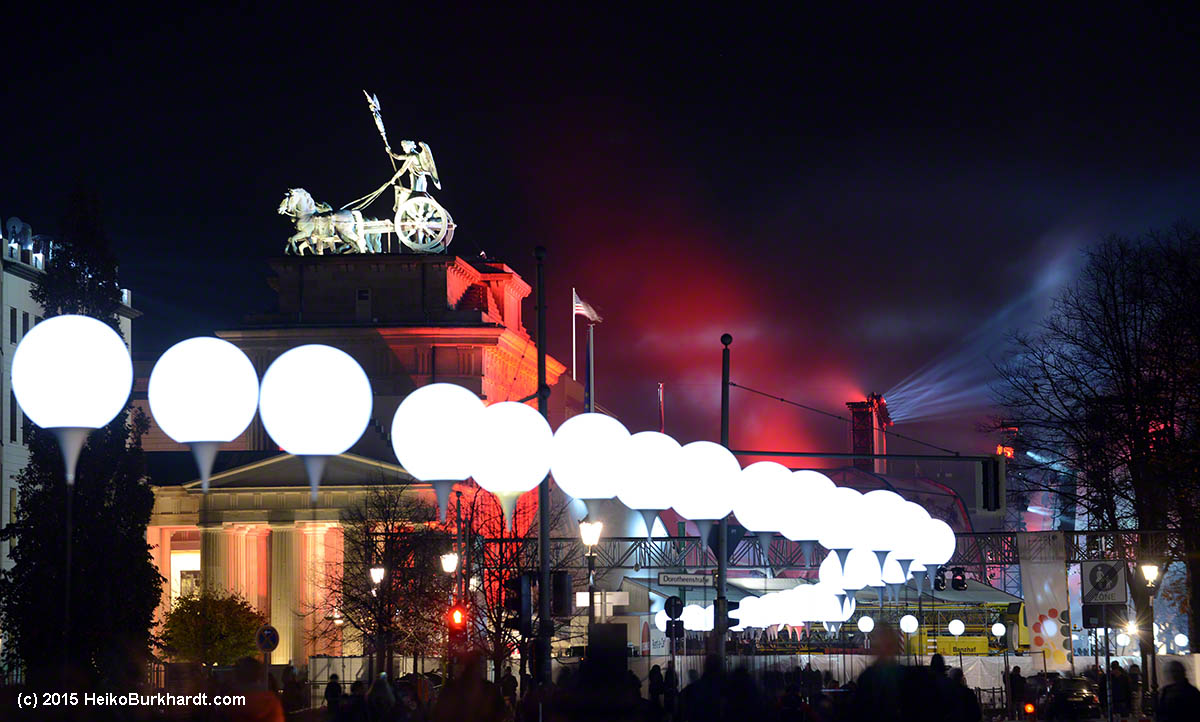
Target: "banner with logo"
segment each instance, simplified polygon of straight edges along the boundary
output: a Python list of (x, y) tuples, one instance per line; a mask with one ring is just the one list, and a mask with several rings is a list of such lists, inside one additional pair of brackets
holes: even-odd
[(1071, 667), (1071, 628), (1068, 596), (1065, 540), (1061, 532), (1030, 532), (1017, 535), (1026, 622), (1030, 638), (1030, 655), (1035, 669), (1041, 670), (1043, 660), (1037, 658), (1043, 655), (1046, 670), (1069, 671)]

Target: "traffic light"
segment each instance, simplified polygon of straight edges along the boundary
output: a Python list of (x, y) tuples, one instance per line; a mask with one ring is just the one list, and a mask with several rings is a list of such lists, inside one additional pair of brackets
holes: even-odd
[(967, 588), (967, 583), (965, 575), (965, 571), (963, 567), (954, 567), (952, 570), (951, 586), (953, 590), (960, 591), (965, 591)]
[(516, 618), (504, 622), (507, 627), (515, 630), (523, 637), (532, 637), (532, 587), (533, 575), (528, 572), (504, 581), (504, 609), (516, 615)]
[(933, 584), (933, 589), (936, 591), (944, 591), (946, 587), (945, 567), (939, 567), (936, 572)]
[(739, 623), (738, 616), (735, 612), (740, 606), (740, 602), (731, 601), (726, 598), (717, 598), (714, 604), (714, 629), (720, 629), (727, 630)]
[(671, 639), (683, 639), (685, 635), (684, 624), (682, 620), (677, 619), (675, 620), (668, 620), (667, 623), (666, 636)]
[(455, 603), (447, 612), (447, 625), (450, 647), (453, 651), (461, 649), (466, 638), (466, 634), (468, 626), (469, 618), (468, 610), (464, 605)]
[(1006, 459), (1013, 458), (1013, 447), (997, 446), (997, 453), (990, 458), (980, 462), (977, 468), (976, 487), (977, 500), (976, 506), (979, 511), (988, 511), (995, 512), (1003, 510), (1005, 506), (1006, 482)]
[(574, 613), (574, 604), (573, 581), (569, 572), (565, 571), (553, 571), (552, 576), (552, 588), (551, 617), (571, 617)]

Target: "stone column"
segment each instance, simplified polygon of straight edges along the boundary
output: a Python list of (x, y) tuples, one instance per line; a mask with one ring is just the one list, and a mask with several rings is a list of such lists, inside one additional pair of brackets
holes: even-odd
[(204, 588), (215, 590), (227, 590), (228, 547), (227, 538), (222, 525), (217, 524), (210, 526), (201, 527), (201, 580)]
[(272, 524), (271, 533), (270, 613), (271, 624), (279, 631), (280, 642), (272, 657), (272, 664), (285, 664), (290, 661), (298, 667), (303, 663), (304, 637), (299, 613), (302, 549), (302, 536), (293, 524)]

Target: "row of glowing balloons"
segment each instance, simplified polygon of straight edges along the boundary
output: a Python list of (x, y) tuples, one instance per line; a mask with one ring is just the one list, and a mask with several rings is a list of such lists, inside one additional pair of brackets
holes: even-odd
[[(544, 417), (528, 405), (515, 402), (485, 404), (466, 387), (437, 382), (416, 389), (403, 400), (392, 419), (391, 438), (398, 461), (413, 477), (434, 485), (443, 515), (452, 485), (470, 478), (497, 497), (510, 524), (518, 497), (536, 487), (550, 472), (565, 493), (589, 503), (615, 498), (645, 516), (648, 534), (656, 513), (669, 508), (704, 527), (733, 513), (745, 528), (763, 535), (779, 533), (812, 549), (818, 543), (838, 554), (837, 576), (822, 581), (845, 590), (875, 585), (874, 575), (907, 578), (924, 567), (945, 563), (954, 551), (954, 534), (944, 522), (930, 518), (923, 508), (883, 489), (862, 495), (812, 471), (793, 472), (774, 462), (758, 462), (743, 469), (724, 446), (703, 440), (682, 445), (658, 431), (632, 434), (615, 418), (591, 412), (571, 417), (553, 433)], [(258, 412), (267, 433), (283, 450), (311, 461), (344, 453), (360, 439), (371, 419), (373, 395), (367, 375), (353, 358), (337, 348), (316, 344), (298, 346), (274, 359), (260, 381), (250, 359), (233, 344), (213, 337), (198, 337), (174, 345), (157, 360), (149, 379), (148, 398), (154, 421), (171, 439), (194, 448), (205, 490), (217, 448), (242, 434)], [(66, 315), (46, 319), (28, 332), (15, 351), (12, 370), (13, 391), (25, 414), (43, 428), (60, 431), (99, 429), (124, 409), (132, 384), (132, 365), (125, 343), (109, 326), (88, 316)], [(307, 463), (315, 499), (322, 465)], [(67, 459), (68, 481), (73, 479), (73, 460)]]

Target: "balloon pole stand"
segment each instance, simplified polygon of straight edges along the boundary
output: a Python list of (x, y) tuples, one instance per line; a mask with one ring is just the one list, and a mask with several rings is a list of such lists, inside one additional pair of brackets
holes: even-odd
[(652, 509), (646, 509), (642, 510), (638, 510), (645, 524), (646, 530), (646, 535), (648, 540), (652, 539), (653, 533), (653, 526), (658, 517), (658, 510)]
[(714, 520), (693, 520), (698, 530), (701, 544), (701, 553), (708, 545), (708, 541), (714, 524)]
[(605, 500), (599, 499), (582, 499), (583, 502), (587, 510), (587, 521), (593, 522), (599, 520), (600, 504)]
[(769, 551), (774, 536), (774, 532), (756, 532), (757, 541), (763, 558), (764, 566), (770, 566)]
[(189, 442), (189, 447), (197, 465), (203, 493), (207, 493), (209, 489), (210, 479), (215, 463), (216, 457), (220, 447), (220, 442), (210, 441)]
[(805, 540), (799, 542), (807, 566), (813, 566), (817, 542), (812, 540)]
[(455, 480), (435, 480), (430, 482), (434, 489), (437, 501), (440, 522), (445, 523), (447, 518), (449, 498), (455, 484)]
[(93, 429), (74, 427), (57, 427), (59, 428), (46, 429), (54, 435), (58, 443), (63, 458), (66, 481), (68, 485), (74, 485), (77, 463), (89, 434)]
[(514, 520), (516, 507), (520, 494), (506, 494), (496, 494), (496, 497), (501, 507), (506, 531), (512, 531), (514, 528)]
[(844, 571), (848, 556), (851, 550), (848, 548), (843, 549), (835, 549), (834, 552), (836, 553), (843, 571)]
[(880, 567), (881, 577), (883, 572), (886, 560), (889, 553), (888, 551), (884, 551), (874, 550)]
[(909, 578), (909, 570), (914, 560), (902, 559), (898, 560), (902, 573), (903, 578), (906, 580)]
[(304, 465), (306, 473), (310, 483), (311, 495), (311, 500), (314, 505), (317, 501), (319, 486), (329, 457), (324, 455), (299, 455)]

